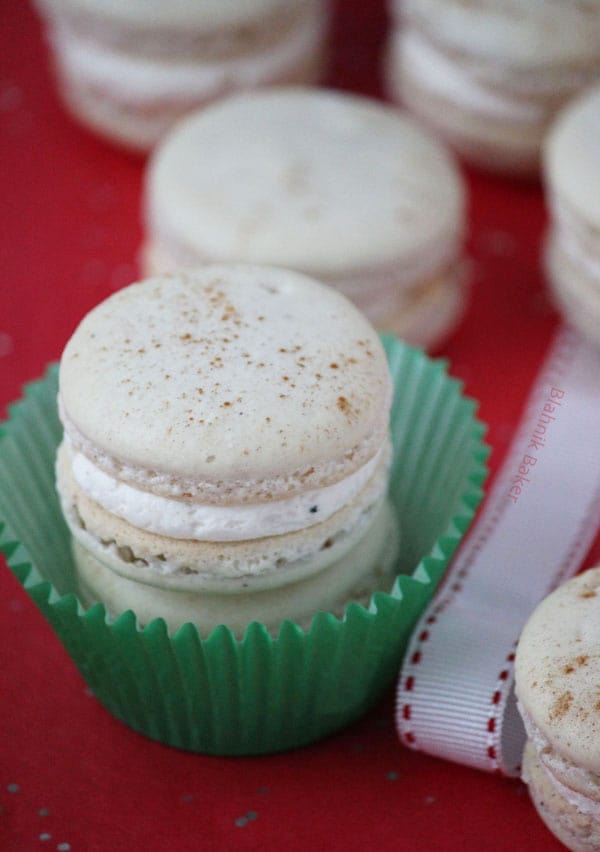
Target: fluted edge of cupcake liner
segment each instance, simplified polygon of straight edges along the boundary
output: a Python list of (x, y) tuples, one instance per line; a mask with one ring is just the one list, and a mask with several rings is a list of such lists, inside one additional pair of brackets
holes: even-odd
[(286, 620), (274, 638), (261, 623), (251, 623), (240, 640), (224, 625), (202, 638), (193, 624), (186, 624), (171, 636), (160, 617), (141, 629), (131, 610), (111, 620), (100, 603), (85, 610), (76, 597), (69, 536), (54, 488), (54, 457), (62, 432), (56, 411), (57, 365), (51, 365), (43, 379), (24, 386), (24, 398), (10, 407), (9, 418), (0, 428), (0, 546), (12, 571), (46, 617), (98, 699), (114, 715), (139, 732), (167, 744), (189, 750), (222, 755), (260, 754), (305, 745), (341, 728), (365, 712), (394, 681), (413, 626), (428, 602), (482, 499), (489, 451), (483, 440), (485, 428), (476, 418), (476, 403), (462, 395), (462, 383), (448, 376), (445, 365), (387, 335), (383, 339), (396, 390), (390, 420), (394, 451), (389, 491), (402, 527), (403, 544), (398, 576), (388, 592), (375, 592), (368, 607), (351, 602), (340, 619), (328, 612), (317, 612), (308, 631)]

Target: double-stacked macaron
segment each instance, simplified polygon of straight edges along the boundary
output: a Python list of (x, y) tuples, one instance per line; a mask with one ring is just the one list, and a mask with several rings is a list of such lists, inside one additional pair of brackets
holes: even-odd
[(337, 288), (365, 313), (375, 326), (395, 333), (411, 343), (431, 347), (453, 330), (464, 310), (466, 289), (463, 239), (465, 228), (465, 194), (462, 179), (446, 149), (408, 117), (389, 106), (368, 99), (326, 90), (283, 88), (237, 95), (187, 118), (173, 130), (155, 152), (147, 171), (145, 213), (146, 241), (141, 258), (145, 275), (216, 262), (260, 263), (297, 269)]
[(476, 0), (466, 3), (461, 0), (393, 0), (392, 10), (395, 23), (387, 57), (386, 75), (388, 90), (393, 98), (403, 103), (434, 128), (470, 161), (496, 171), (530, 174), (537, 173), (542, 142), (549, 125), (561, 106), (600, 76), (600, 4), (593, 0), (579, 2), (514, 0)]
[(65, 433), (57, 464), (59, 493), (73, 538), (82, 599), (103, 601), (113, 616), (131, 607), (142, 623), (162, 615), (172, 630), (191, 620), (204, 634), (224, 622), (239, 636), (252, 621), (262, 621), (273, 633), (286, 617), (306, 627), (316, 612), (325, 609), (341, 615), (350, 600), (368, 601), (375, 588), (392, 584), (399, 534), (385, 498), (390, 450), (388, 431), (391, 384), (384, 352), (372, 326), (341, 295), (304, 276), (278, 269), (243, 266), (209, 266), (193, 273), (151, 279), (116, 293), (85, 317), (67, 345), (61, 359), (59, 405)]
[(566, 108), (560, 115), (546, 141), (544, 153), (544, 170), (547, 194), (552, 217), (552, 227), (547, 248), (547, 267), (549, 282), (557, 305), (571, 324), (596, 344), (600, 344), (600, 86), (596, 86)]
[(164, 0), (36, 0), (48, 23), (48, 32), (63, 97), (74, 115), (84, 124), (115, 141), (134, 149), (147, 150), (184, 114), (232, 91), (265, 85), (315, 82), (322, 70), (328, 14), (325, 0)]
[(540, 604), (530, 618), (521, 635), (516, 660), (516, 689), (520, 708), (529, 738), (524, 756), (523, 777), (528, 784), (533, 801), (544, 822), (569, 849), (590, 852), (600, 848), (600, 567), (587, 571), (557, 589)]

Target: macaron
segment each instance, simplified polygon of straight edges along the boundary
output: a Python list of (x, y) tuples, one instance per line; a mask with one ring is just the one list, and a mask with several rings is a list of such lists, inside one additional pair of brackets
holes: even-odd
[(541, 146), (548, 127), (560, 107), (600, 76), (600, 4), (595, 2), (567, 3), (557, 0), (546, 2), (489, 2), (485, 0), (391, 0), (393, 23), (385, 64), (386, 86), (392, 99), (405, 105), (449, 142), (467, 161), (490, 170), (521, 175), (535, 175), (539, 172)]
[(596, 345), (600, 345), (600, 173), (598, 154), (600, 150), (600, 86), (595, 86), (567, 107), (559, 116), (546, 141), (544, 149), (544, 176), (552, 223), (547, 245), (546, 263), (549, 282), (556, 304), (569, 322)]
[(600, 566), (585, 572), (558, 588), (538, 606), (526, 624), (519, 641), (516, 659), (516, 690), (519, 706), (529, 738), (524, 757), (523, 774), (538, 812), (548, 827), (571, 850), (595, 850), (600, 848), (600, 693)]
[(65, 435), (57, 459), (57, 485), (66, 521), (72, 533), (80, 597), (85, 604), (101, 601), (113, 617), (131, 608), (142, 625), (162, 616), (172, 632), (191, 621), (203, 636), (224, 623), (240, 638), (249, 624), (258, 620), (275, 635), (285, 619), (307, 628), (315, 614), (323, 609), (341, 616), (350, 600), (367, 603), (375, 589), (390, 587), (397, 567), (399, 533), (386, 496), (390, 456), (389, 419), (392, 386), (385, 355), (376, 333), (360, 313), (338, 293), (305, 276), (271, 267), (214, 265), (189, 273), (150, 279), (121, 290), (93, 309), (82, 321), (64, 349), (59, 370), (59, 409)]
[(184, 114), (226, 94), (242, 89), (271, 84), (315, 83), (323, 68), (328, 20), (327, 0), (180, 0), (161, 3), (154, 0), (36, 0), (45, 20), (60, 90), (67, 107), (85, 126), (124, 146), (147, 152)]
[(432, 348), (455, 328), (465, 308), (466, 279), (463, 246), (465, 227), (465, 190), (462, 178), (446, 148), (409, 117), (378, 101), (334, 91), (299, 87), (279, 88), (238, 94), (190, 116), (173, 129), (152, 156), (147, 167), (144, 212), (146, 236), (140, 259), (145, 275), (217, 262), (255, 263), (287, 267), (315, 277), (336, 288), (355, 303), (377, 328), (391, 331), (412, 344)]

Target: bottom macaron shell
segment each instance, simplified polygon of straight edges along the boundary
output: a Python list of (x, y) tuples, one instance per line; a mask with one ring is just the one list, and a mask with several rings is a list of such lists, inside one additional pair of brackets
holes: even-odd
[(475, 403), (462, 396), (459, 382), (448, 377), (443, 363), (431, 361), (421, 353), (388, 336), (384, 341), (396, 390), (390, 423), (395, 448), (389, 492), (404, 536), (398, 576), (389, 592), (375, 592), (368, 608), (350, 603), (341, 619), (325, 611), (317, 613), (308, 632), (285, 620), (275, 638), (259, 623), (249, 625), (241, 641), (225, 626), (218, 627), (204, 640), (190, 623), (170, 636), (162, 619), (156, 619), (141, 630), (131, 610), (111, 622), (101, 604), (85, 610), (74, 594), (74, 576), (69, 538), (54, 487), (54, 459), (62, 431), (56, 413), (57, 370), (52, 366), (44, 379), (25, 387), (25, 399), (12, 407), (11, 416), (0, 431), (0, 545), (11, 569), (45, 615), (98, 699), (110, 712), (136, 730), (163, 743), (194, 751), (225, 755), (259, 754), (305, 745), (337, 730), (363, 714), (394, 681), (413, 626), (432, 596), (446, 566), (468, 526), (481, 499), (487, 449), (481, 440), (485, 429), (475, 418)]

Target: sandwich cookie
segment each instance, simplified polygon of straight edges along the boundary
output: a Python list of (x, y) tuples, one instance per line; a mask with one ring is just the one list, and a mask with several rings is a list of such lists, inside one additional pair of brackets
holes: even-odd
[(149, 150), (181, 116), (227, 93), (263, 85), (316, 82), (322, 70), (328, 19), (327, 0), (195, 0), (173, 0), (163, 3), (150, 0), (36, 0), (48, 24), (48, 35), (62, 95), (71, 112), (86, 126), (120, 144), (142, 151)]
[(145, 275), (217, 262), (259, 263), (296, 269), (335, 287), (354, 302), (378, 328), (392, 331), (415, 345), (433, 347), (456, 326), (464, 310), (466, 285), (462, 243), (465, 229), (465, 194), (462, 180), (448, 151), (410, 118), (378, 102), (333, 91), (291, 88), (239, 94), (187, 118), (170, 133), (151, 158), (146, 175), (145, 214), (146, 238), (141, 260)]
[(465, 3), (460, 0), (392, 0), (394, 23), (386, 57), (385, 77), (391, 98), (407, 106), (448, 141), (470, 162), (494, 171), (531, 175), (538, 173), (541, 145), (549, 124), (562, 106), (600, 76), (600, 4), (594, 0), (572, 3), (554, 0), (544, 2), (481, 0)]
[(59, 408), (65, 434), (57, 460), (57, 482), (65, 517), (72, 533), (81, 597), (85, 602), (102, 601), (113, 616), (131, 607), (142, 624), (161, 615), (173, 631), (189, 620), (204, 634), (225, 623), (240, 637), (251, 621), (263, 622), (274, 634), (285, 618), (307, 627), (316, 611), (324, 609), (341, 616), (350, 600), (367, 603), (375, 589), (391, 587), (398, 553), (398, 530), (386, 499), (390, 444), (388, 431), (391, 385), (385, 355), (375, 332), (358, 311), (339, 294), (302, 275), (273, 268), (223, 265), (131, 285), (100, 304), (82, 321), (64, 350), (59, 373)]
[(596, 345), (600, 345), (600, 171), (599, 167), (600, 135), (600, 86), (596, 86), (562, 112), (547, 139), (544, 152), (544, 171), (547, 195), (552, 217), (552, 226), (547, 246), (547, 270), (549, 282), (557, 305), (569, 322)]
[(588, 852), (600, 849), (600, 625), (600, 567), (586, 571), (557, 589), (537, 607), (522, 632), (516, 658), (516, 690), (520, 709), (528, 735), (523, 766), (523, 776), (539, 814), (549, 828), (569, 849)]

